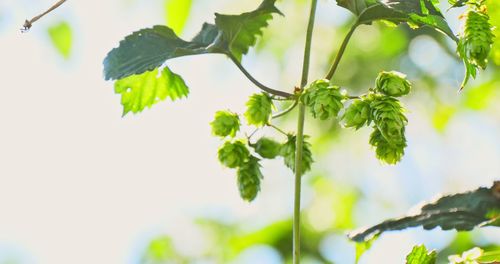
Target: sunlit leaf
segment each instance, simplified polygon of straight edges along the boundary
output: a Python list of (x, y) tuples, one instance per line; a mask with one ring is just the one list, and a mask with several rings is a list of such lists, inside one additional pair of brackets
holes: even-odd
[(157, 70), (155, 70), (138, 75), (133, 75), (120, 80), (115, 83), (115, 92), (122, 95), (121, 102), (123, 106), (123, 115), (125, 115), (129, 112), (137, 113), (143, 111), (146, 107), (150, 107), (159, 102), (165, 100), (168, 96), (172, 101), (188, 96), (189, 90), (184, 81), (180, 76), (172, 72), (168, 68), (164, 68), (159, 75)]
[(361, 242), (387, 231), (406, 229), (410, 227), (423, 226), (424, 229), (429, 230), (439, 226), (444, 230), (448, 230), (455, 229), (461, 231), (469, 231), (476, 227), (480, 227), (490, 225), (499, 226), (498, 219), (492, 219), (489, 213), (494, 210), (500, 210), (500, 182), (495, 182), (494, 186), (490, 188), (480, 188), (474, 191), (456, 194), (448, 196), (444, 196), (433, 202), (426, 204), (420, 208), (420, 212), (399, 218), (385, 221), (375, 226), (351, 233), (349, 236), (352, 240)]
[(457, 111), (456, 107), (447, 105), (439, 104), (441, 105), (438, 105), (432, 117), (432, 122), (435, 129), (439, 132), (444, 132), (450, 121), (455, 115)]
[(374, 242), (378, 237), (376, 236), (370, 239), (370, 240), (358, 243), (356, 243), (355, 249), (356, 255), (355, 262), (356, 264), (360, 262), (361, 256), (371, 248)]
[(415, 246), (412, 251), (406, 258), (406, 264), (434, 264), (436, 263), (437, 253), (436, 251), (428, 251), (426, 247), (423, 245), (419, 245), (421, 246)]
[(496, 263), (500, 262), (500, 249), (496, 249), (496, 250), (487, 251), (485, 250), (482, 255), (482, 256), (477, 259), (480, 263)]
[(48, 28), (48, 33), (52, 42), (54, 46), (57, 50), (65, 59), (69, 58), (71, 54), (72, 42), (72, 31), (70, 26), (67, 22), (63, 21), (53, 25)]
[(485, 109), (489, 107), (495, 100), (494, 99), (499, 95), (498, 88), (498, 82), (487, 82), (471, 89), (467, 89), (464, 93), (463, 100), (463, 105), (468, 108), (477, 111)]
[(191, 10), (192, 4), (192, 0), (165, 0), (165, 12), (167, 24), (176, 34), (180, 34), (183, 30), (185, 26), (189, 16)]

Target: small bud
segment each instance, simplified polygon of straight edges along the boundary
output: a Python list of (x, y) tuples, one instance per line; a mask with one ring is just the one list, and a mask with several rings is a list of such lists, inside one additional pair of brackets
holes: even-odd
[[(284, 161), (286, 166), (295, 172), (295, 168), (296, 146), (296, 136), (289, 135), (286, 143), (282, 145), (280, 155), (284, 157)], [(312, 153), (310, 149), (311, 148), (311, 144), (305, 140), (309, 137), (304, 136), (302, 156), (302, 168), (301, 175), (303, 175), (310, 170), (313, 162)]]
[(281, 144), (272, 139), (264, 137), (259, 139), (253, 147), (254, 147), (256, 153), (260, 155), (262, 157), (268, 159), (273, 159), (280, 154)]
[(468, 10), (464, 16), (466, 19), (464, 30), (459, 42), (459, 48), (464, 49), (466, 58), (470, 63), (485, 70), (487, 63), (487, 59), (490, 53), (493, 42), (494, 36), (492, 32), (492, 27), (489, 21), (489, 17), (485, 10), (483, 12), (474, 10)]
[(358, 130), (366, 124), (368, 126), (371, 121), (371, 111), (370, 102), (366, 100), (361, 99), (361, 100), (358, 99), (353, 102), (346, 110), (342, 118), (345, 122), (344, 127), (352, 127)]
[(406, 75), (396, 71), (386, 72), (384, 71), (379, 74), (376, 80), (376, 86), (375, 90), (386, 95), (391, 96), (398, 97), (406, 95), (411, 91), (411, 83), (406, 79)]
[(346, 98), (346, 96), (340, 92), (340, 87), (336, 86), (331, 86), (327, 80), (317, 80), (309, 85), (302, 97), (302, 102), (307, 106), (308, 106), (314, 118), (318, 118), (324, 120), (338, 116), (338, 114), (343, 107), (343, 102)]
[(401, 104), (396, 98), (388, 96), (378, 95), (374, 95), (372, 101), (370, 105), (372, 118), (377, 128), (385, 139), (389, 142), (399, 142), (404, 136), (405, 131), (405, 127), (408, 121), (404, 114), (404, 109)]
[(250, 125), (254, 125), (259, 127), (263, 126), (267, 124), (271, 116), (273, 107), (274, 107), (272, 100), (267, 94), (253, 94), (250, 98), (246, 105), (247, 106), (247, 110), (244, 115)]
[(221, 163), (225, 166), (229, 168), (236, 168), (241, 166), (250, 158), (250, 153), (246, 146), (243, 142), (238, 140), (233, 142), (227, 141), (222, 146), (218, 151), (218, 158)]
[(222, 137), (228, 137), (226, 136), (234, 137), (240, 128), (240, 121), (238, 115), (227, 111), (218, 111), (215, 115), (215, 119), (210, 123), (212, 127), (212, 133), (217, 136)]
[(251, 156), (248, 161), (244, 163), (241, 167), (238, 168), (237, 175), (238, 188), (240, 193), (241, 198), (249, 202), (253, 201), (256, 197), (260, 189), (260, 184), (263, 177), (260, 168), (259, 159), (255, 157)]

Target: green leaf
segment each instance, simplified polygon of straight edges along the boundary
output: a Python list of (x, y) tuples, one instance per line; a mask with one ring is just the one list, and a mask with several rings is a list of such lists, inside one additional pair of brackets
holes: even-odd
[(422, 206), (419, 213), (385, 221), (380, 224), (358, 231), (350, 233), (349, 236), (352, 240), (359, 242), (368, 240), (372, 237), (387, 231), (398, 230), (419, 226), (423, 226), (424, 229), (429, 230), (439, 226), (444, 230), (448, 230), (455, 229), (459, 231), (469, 231), (476, 227), (480, 227), (489, 225), (494, 226), (500, 226), (496, 218), (491, 218), (490, 212), (500, 209), (500, 181), (495, 183), (492, 188), (480, 188), (474, 191), (456, 194), (442, 197), (435, 201)]
[(415, 246), (412, 251), (406, 258), (406, 264), (435, 264), (436, 262), (437, 256), (437, 252), (433, 250), (434, 251), (428, 251), (426, 247), (423, 245), (419, 245), (421, 246)]
[(500, 249), (496, 249), (498, 250), (486, 251), (484, 251), (482, 255), (482, 256), (477, 259), (480, 263), (491, 263), (500, 262)]
[(480, 248), (476, 247), (474, 248), (464, 252), (460, 255), (452, 255), (448, 257), (449, 263), (452, 264), (478, 264), (477, 260), (482, 256), (484, 251)]
[(150, 107), (159, 102), (164, 100), (168, 97), (173, 101), (188, 96), (189, 90), (184, 81), (180, 76), (165, 68), (159, 75), (157, 70), (150, 71), (139, 75), (133, 75), (120, 80), (115, 83), (115, 92), (122, 95), (121, 102), (123, 106), (123, 115), (125, 115), (129, 112), (137, 113), (143, 111), (146, 107)]
[(435, 4), (435, 1), (431, 0), (337, 0), (338, 5), (348, 9), (358, 17), (358, 23), (363, 24), (369, 24), (375, 21), (383, 20), (398, 24), (406, 22), (411, 26), (429, 26), (438, 30), (444, 33), (457, 42), (457, 38), (450, 28), (445, 19)]
[(54, 46), (57, 50), (65, 59), (69, 58), (71, 54), (72, 42), (72, 31), (70, 26), (67, 22), (63, 21), (56, 24), (48, 28), (48, 33), (52, 42)]
[(356, 243), (355, 248), (356, 255), (355, 260), (355, 264), (359, 263), (361, 256), (371, 248), (374, 242), (378, 237), (376, 236), (370, 239), (370, 240), (358, 243)]
[(166, 20), (167, 24), (176, 34), (180, 34), (183, 30), (188, 19), (191, 10), (192, 4), (192, 0), (165, 0), (165, 6)]
[(267, 24), (273, 13), (280, 12), (274, 6), (275, 0), (264, 0), (257, 10), (237, 16), (232, 16), (216, 14), (216, 25), (205, 23), (199, 33), (190, 41), (186, 41), (178, 37), (170, 27), (156, 25), (152, 28), (143, 29), (133, 33), (120, 42), (119, 47), (110, 51), (104, 61), (104, 74), (106, 80), (117, 80), (134, 74), (138, 74), (158, 68), (168, 60), (174, 58), (191, 55), (196, 55), (212, 53), (224, 54), (240, 59), (242, 55), (247, 53), (250, 46), (255, 45), (256, 37)]
[(216, 25), (223, 33), (224, 40), (227, 44), (232, 54), (240, 61), (243, 55), (248, 53), (249, 48), (255, 45), (258, 36), (262, 34), (262, 29), (268, 26), (268, 22), (272, 17), (272, 13), (282, 14), (275, 6), (276, 0), (264, 0), (256, 10), (238, 15), (228, 15), (216, 14), (215, 23)]
[(204, 24), (201, 31), (189, 42), (181, 39), (169, 28), (165, 26), (154, 26), (153, 28), (143, 29), (133, 33), (120, 42), (119, 47), (112, 50), (107, 56), (104, 61), (104, 72), (106, 80), (117, 80), (131, 75), (138, 74), (153, 70), (161, 66), (166, 60), (183, 56), (210, 53), (222, 53), (225, 51), (218, 47), (217, 43), (219, 32), (215, 25), (209, 24)]

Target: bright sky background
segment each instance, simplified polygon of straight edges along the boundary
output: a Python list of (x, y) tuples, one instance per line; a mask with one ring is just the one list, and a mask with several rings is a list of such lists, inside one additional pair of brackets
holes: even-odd
[[(215, 154), (220, 141), (211, 136), (209, 124), (214, 112), (222, 108), (242, 112), (246, 96), (256, 91), (224, 57), (212, 56), (179, 59), (168, 65), (183, 76), (192, 90), (189, 99), (174, 103), (163, 103), (140, 115), (121, 118), (120, 98), (113, 93), (112, 83), (103, 81), (101, 64), (106, 53), (124, 36), (134, 30), (155, 24), (164, 23), (161, 1), (69, 1), (52, 15), (35, 24), (28, 34), (18, 32), (24, 20), (51, 5), (52, 1), (0, 0), (0, 95), (0, 263), (10, 256), (20, 258), (22, 264), (41, 264), (136, 263), (139, 252), (151, 237), (163, 232), (181, 234), (178, 242), (183, 250), (196, 250), (204, 245), (196, 239), (199, 235), (189, 222), (194, 215), (213, 215), (259, 222), (286, 216), (291, 212), (292, 183), (289, 171), (272, 164), (266, 164), (266, 178), (261, 198), (251, 205), (242, 202), (238, 196), (233, 171), (221, 169)], [(374, 208), (372, 203), (364, 206), (368, 213), (381, 209), (384, 216), (402, 213), (410, 205), (439, 191), (460, 191), (480, 185), (489, 185), (500, 173), (499, 120), (472, 114), (451, 124), (450, 133), (443, 137), (435, 134), (426, 117), (418, 114), (421, 109), (413, 109), (410, 115), (408, 158), (398, 167), (382, 167), (368, 150), (369, 156), (355, 156), (369, 148), (367, 144), (353, 148), (346, 143), (339, 143), (338, 150), (327, 157), (339, 175), (358, 175), (348, 181), (363, 185), (369, 193), (378, 193), (378, 201), (399, 201), (398, 209)], [(363, 263), (398, 263), (416, 240), (443, 246), (452, 235), (437, 231), (425, 233), (410, 231), (384, 237), (366, 257)], [(64, 61), (51, 45), (45, 30), (52, 22), (67, 19), (74, 29), (75, 43), (72, 60)], [(203, 21), (210, 21), (217, 7), (231, 8), (230, 1), (212, 1), (207, 5), (198, 6), (186, 33), (195, 32)], [(276, 82), (277, 68), (258, 68), (249, 60), (249, 68), (268, 83)], [(356, 172), (346, 172), (352, 159), (366, 161), (367, 167)], [(347, 252), (352, 251), (352, 245), (335, 237), (333, 244)], [(483, 236), (492, 241), (500, 237), (498, 230), (488, 229)], [(381, 220), (379, 211), (374, 217), (366, 216), (364, 225)], [(415, 193), (415, 198), (408, 201), (404, 193)], [(441, 241), (432, 240), (437, 233), (445, 238)], [(390, 257), (383, 253), (389, 249), (394, 253)], [(430, 189), (419, 191), (424, 186)]]

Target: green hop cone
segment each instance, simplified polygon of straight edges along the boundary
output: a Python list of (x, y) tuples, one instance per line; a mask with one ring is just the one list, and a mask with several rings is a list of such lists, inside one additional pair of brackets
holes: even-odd
[[(280, 154), (284, 159), (285, 165), (289, 168), (295, 172), (295, 168), (296, 146), (296, 139), (297, 137), (293, 135), (289, 135), (286, 143), (282, 145), (281, 149)], [(304, 136), (302, 156), (302, 168), (301, 175), (303, 175), (310, 170), (313, 162), (312, 153), (310, 149), (312, 145), (306, 140), (309, 136)]]
[(459, 42), (459, 50), (462, 49), (462, 54), (468, 62), (485, 70), (487, 63), (487, 59), (490, 53), (493, 42), (494, 36), (492, 32), (492, 27), (489, 21), (489, 17), (486, 11), (479, 11), (471, 9), (466, 12), (464, 16), (466, 19), (464, 30)]
[(376, 82), (376, 86), (375, 90), (383, 94), (390, 96), (398, 97), (406, 95), (411, 91), (411, 83), (406, 79), (406, 75), (402, 73), (395, 71), (388, 72), (384, 71), (377, 76)]
[(212, 133), (217, 136), (221, 137), (225, 137), (229, 136), (234, 137), (240, 128), (240, 121), (238, 115), (227, 111), (218, 111), (215, 115), (215, 119), (210, 123), (212, 128)]
[(400, 102), (395, 98), (388, 96), (378, 95), (374, 95), (373, 100), (370, 105), (372, 118), (377, 128), (385, 139), (389, 142), (400, 142), (403, 137), (404, 139), (405, 127), (408, 121), (404, 114), (404, 109)]
[(308, 106), (314, 118), (318, 118), (324, 120), (337, 116), (340, 111), (343, 107), (343, 101), (347, 97), (343, 94), (342, 94), (338, 86), (331, 86), (327, 80), (317, 80), (309, 85), (301, 99), (304, 104)]
[(371, 121), (371, 112), (370, 101), (365, 99), (358, 99), (353, 102), (346, 110), (342, 118), (345, 121), (344, 126), (350, 128), (348, 127), (352, 127), (357, 130), (365, 125), (369, 125)]
[(242, 166), (246, 162), (247, 162), (250, 156), (250, 153), (244, 142), (239, 140), (234, 142), (228, 141), (225, 142), (222, 147), (219, 148), (218, 153), (218, 158), (221, 163), (225, 166), (229, 168), (236, 168)]
[(267, 94), (261, 93), (263, 94), (256, 94), (252, 95), (246, 105), (247, 106), (247, 110), (244, 115), (250, 125), (254, 125), (259, 127), (267, 124), (271, 116), (272, 112), (274, 106), (271, 98)]
[(268, 159), (273, 159), (280, 154), (281, 144), (272, 139), (265, 137), (263, 137), (258, 140), (253, 146), (256, 153), (260, 155), (262, 157)]
[(249, 202), (253, 201), (256, 197), (260, 189), (260, 184), (263, 177), (260, 168), (259, 159), (255, 157), (251, 156), (248, 161), (243, 164), (238, 168), (237, 175), (238, 188), (240, 193), (241, 198)]
[(397, 142), (391, 142), (387, 141), (385, 137), (384, 137), (379, 129), (375, 127), (373, 132), (370, 137), (369, 143), (376, 148), (376, 158), (388, 164), (394, 165), (399, 162), (402, 158), (404, 154), (405, 147), (407, 146), (406, 139), (403, 134), (403, 137)]

